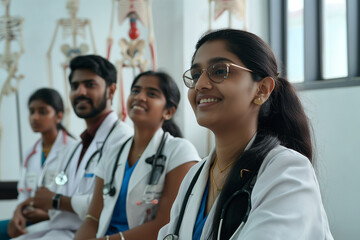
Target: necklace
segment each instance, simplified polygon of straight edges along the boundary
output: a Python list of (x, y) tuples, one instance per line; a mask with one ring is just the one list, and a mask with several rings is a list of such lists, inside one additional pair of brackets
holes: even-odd
[(213, 171), (215, 164), (213, 164), (210, 170), (210, 180), (211, 182), (215, 187), (216, 188), (212, 187), (210, 191), (211, 191), (211, 206), (215, 201), (215, 193), (216, 191), (216, 196), (221, 192), (222, 188), (218, 188), (218, 187), (213, 176)]
[(43, 147), (44, 156), (46, 159), (52, 147), (52, 145), (48, 146), (50, 147)]
[(217, 165), (219, 170), (220, 170), (220, 173), (222, 173), (228, 168), (236, 161), (234, 160), (227, 165), (226, 164), (225, 168), (221, 169), (217, 161), (218, 161), (218, 157), (216, 156), (214, 165)]

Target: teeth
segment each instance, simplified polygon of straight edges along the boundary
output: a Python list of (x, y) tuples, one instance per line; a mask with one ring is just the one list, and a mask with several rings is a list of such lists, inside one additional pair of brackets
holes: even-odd
[(144, 110), (144, 108), (139, 106), (135, 106), (137, 105), (133, 106), (133, 109), (137, 109)]
[(218, 102), (218, 99), (216, 98), (208, 98), (206, 99), (202, 99), (200, 100), (200, 104), (203, 103), (204, 103)]

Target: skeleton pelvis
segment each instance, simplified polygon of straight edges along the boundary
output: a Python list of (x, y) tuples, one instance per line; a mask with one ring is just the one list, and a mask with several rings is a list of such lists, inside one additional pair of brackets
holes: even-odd
[(143, 55), (145, 46), (145, 41), (143, 40), (132, 40), (128, 42), (126, 39), (123, 38), (119, 40), (119, 44), (122, 50), (123, 55), (131, 58), (140, 57), (140, 59)]
[(88, 52), (89, 48), (90, 47), (86, 44), (81, 44), (80, 47), (76, 48), (72, 47), (68, 44), (63, 44), (61, 47), (62, 54), (63, 53), (66, 57), (71, 59), (77, 56), (86, 54)]

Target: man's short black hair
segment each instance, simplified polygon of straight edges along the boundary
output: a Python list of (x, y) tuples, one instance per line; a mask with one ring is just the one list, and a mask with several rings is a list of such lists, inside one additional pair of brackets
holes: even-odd
[(71, 71), (69, 75), (69, 80), (70, 84), (74, 71), (78, 69), (85, 69), (89, 70), (93, 72), (97, 75), (101, 77), (105, 80), (107, 86), (108, 86), (113, 83), (115, 83), (116, 85), (117, 79), (117, 72), (115, 66), (103, 57), (96, 55), (82, 55), (84, 56), (79, 56), (72, 59), (70, 63), (70, 67)]

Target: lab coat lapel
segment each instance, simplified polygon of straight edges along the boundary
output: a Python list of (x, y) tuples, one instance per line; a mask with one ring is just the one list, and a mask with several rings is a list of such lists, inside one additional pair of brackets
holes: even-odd
[[(144, 177), (148, 178), (151, 171), (151, 165), (145, 162), (146, 159), (151, 156), (155, 154), (161, 141), (162, 135), (163, 135), (163, 131), (160, 127), (156, 132), (149, 143), (145, 150), (138, 161), (139, 161), (134, 170), (132, 174), (132, 176), (137, 176), (135, 177), (131, 177), (130, 180), (128, 190), (128, 194), (136, 187), (137, 187), (138, 183), (143, 180)], [(148, 180), (147, 178), (145, 184), (147, 184)], [(163, 147), (166, 147), (166, 143), (165, 146)]]
[[(180, 236), (184, 236), (184, 239), (192, 239), (193, 230), (195, 225), (196, 217), (197, 219), (198, 210), (200, 206), (205, 188), (209, 177), (209, 170), (213, 161), (213, 155), (216, 149), (213, 149), (211, 153), (205, 161), (205, 164), (197, 180), (189, 197), (180, 230)], [(194, 209), (198, 209), (195, 212)]]
[[(60, 151), (64, 145), (63, 140), (64, 142), (64, 134), (65, 134), (63, 130), (60, 130), (50, 151), (46, 159), (45, 163), (43, 167), (39, 178), (38, 179), (38, 186), (44, 186), (44, 183), (48, 181), (45, 179), (44, 179), (46, 174), (51, 174), (48, 172), (49, 167), (57, 158)], [(56, 171), (53, 170), (55, 176)], [(41, 153), (41, 159), (42, 157), (42, 151)], [(51, 186), (47, 186), (45, 187), (49, 187)]]
[[(202, 234), (200, 240), (206, 240), (209, 236), (214, 217), (215, 212), (218, 200), (219, 200), (219, 197), (217, 197), (208, 215), (206, 222), (205, 222)], [(245, 151), (249, 149), (255, 140), (256, 134), (254, 134), (254, 135), (246, 146)], [(215, 149), (211, 152), (213, 153), (209, 155), (208, 159), (214, 159), (215, 156)], [(208, 165), (207, 171), (209, 174), (209, 169), (211, 165), (212, 164)], [(237, 229), (233, 235), (239, 230), (239, 228)], [(213, 160), (207, 162), (209, 162), (209, 163), (213, 162)], [(214, 157), (210, 157), (210, 156), (214, 156)]]
[(94, 156), (91, 160), (90, 158), (96, 151), (100, 149), (104, 141), (113, 125), (117, 120), (117, 115), (113, 112), (106, 117), (100, 126), (95, 135), (95, 136), (84, 155), (77, 172), (76, 177), (76, 182), (80, 182), (81, 179), (84, 174), (86, 165), (89, 160), (94, 161), (98, 161), (97, 156)]
[(60, 130), (53, 145), (45, 162), (45, 166), (44, 167), (55, 160), (56, 159), (59, 152), (64, 145), (63, 140), (64, 142), (64, 134), (63, 130)]
[[(118, 199), (121, 188), (124, 175), (125, 168), (129, 153), (132, 143), (132, 138), (125, 146), (120, 156), (116, 167), (116, 171), (114, 179), (113, 184), (116, 190), (114, 196), (104, 195), (104, 204), (110, 205), (102, 210), (101, 216), (112, 216), (112, 212), (113, 212)], [(110, 222), (111, 218), (107, 217), (100, 219), (105, 221), (100, 221), (97, 236), (104, 236), (106, 232)], [(104, 183), (110, 183), (113, 170), (115, 166), (112, 165), (116, 163), (117, 159), (108, 159), (105, 161), (109, 161), (114, 162), (110, 165), (110, 169), (106, 171), (108, 175)], [(120, 150), (123, 144), (121, 144), (116, 151)], [(115, 156), (117, 156), (117, 152), (116, 154)]]

